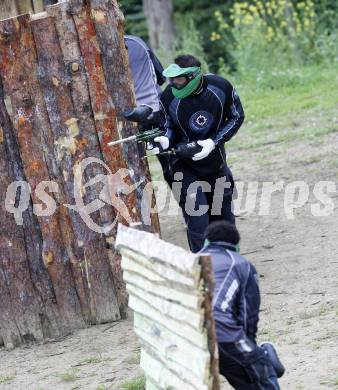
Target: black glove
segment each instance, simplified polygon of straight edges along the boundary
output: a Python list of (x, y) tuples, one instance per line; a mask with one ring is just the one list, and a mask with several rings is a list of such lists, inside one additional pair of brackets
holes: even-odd
[(153, 112), (146, 118), (142, 119), (139, 123), (139, 131), (142, 132), (153, 129), (154, 128), (158, 128), (160, 124), (160, 114), (157, 110), (157, 112)]
[(175, 155), (179, 157), (180, 158), (192, 159), (194, 155), (202, 150), (202, 146), (201, 146), (196, 142), (198, 141), (194, 141), (189, 143), (184, 143), (178, 144), (176, 148), (175, 149)]

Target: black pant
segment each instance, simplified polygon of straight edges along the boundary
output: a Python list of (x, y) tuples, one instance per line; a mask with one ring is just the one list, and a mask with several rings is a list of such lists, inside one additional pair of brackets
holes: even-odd
[[(225, 165), (221, 166), (217, 171), (207, 175), (201, 175), (191, 167), (186, 164), (182, 160), (178, 160), (172, 166), (173, 180), (173, 192), (182, 210), (187, 227), (187, 233), (189, 245), (192, 252), (197, 252), (202, 249), (204, 242), (204, 233), (210, 222), (217, 220), (225, 220), (235, 224), (235, 218), (232, 209), (232, 200), (234, 183), (230, 169)], [(182, 182), (182, 186), (181, 191), (177, 191), (176, 186), (180, 190), (179, 185), (175, 185), (175, 182)]]
[(167, 155), (157, 155), (158, 160), (162, 168), (163, 174), (163, 176), (165, 180), (169, 186), (171, 188), (173, 180), (172, 169), (171, 171), (170, 162), (170, 157)]
[(226, 344), (219, 343), (219, 361), (220, 373), (224, 376), (234, 389), (239, 390), (280, 390), (275, 370), (273, 368), (269, 358), (262, 348), (258, 347), (252, 354), (252, 358), (244, 359), (241, 353), (235, 353), (232, 349), (229, 351)]

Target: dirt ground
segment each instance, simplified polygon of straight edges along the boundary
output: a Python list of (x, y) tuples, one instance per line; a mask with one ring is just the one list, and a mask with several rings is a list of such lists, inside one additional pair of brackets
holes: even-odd
[[(310, 390), (338, 388), (338, 231), (337, 216), (338, 191), (330, 194), (335, 206), (334, 212), (325, 217), (313, 217), (309, 209), (315, 201), (312, 195), (306, 204), (295, 211), (295, 219), (288, 219), (284, 211), (284, 191), (273, 195), (270, 215), (259, 215), (258, 205), (252, 213), (241, 210), (238, 225), (242, 235), (241, 252), (254, 263), (260, 275), (262, 300), (259, 341), (271, 340), (277, 345), (281, 359), (285, 364), (287, 371), (281, 382), (281, 388), (287, 390), (305, 389)], [(17, 349), (10, 352), (0, 349), (0, 389), (31, 390), (68, 390), (75, 389), (98, 390), (108, 389), (119, 390), (124, 382), (141, 374), (138, 366), (139, 352), (137, 340), (132, 331), (131, 315), (129, 320), (85, 329), (58, 342)], [(236, 180), (244, 182), (255, 181), (261, 182), (283, 180), (287, 182), (303, 180), (310, 186), (310, 194), (314, 184), (321, 179), (335, 182), (338, 190), (337, 160), (338, 129), (320, 139), (264, 145), (252, 150), (230, 150), (230, 163)], [(186, 246), (184, 228), (180, 218), (165, 216), (164, 210), (161, 214), (163, 238), (176, 244)], [(223, 389), (229, 389), (225, 383)]]

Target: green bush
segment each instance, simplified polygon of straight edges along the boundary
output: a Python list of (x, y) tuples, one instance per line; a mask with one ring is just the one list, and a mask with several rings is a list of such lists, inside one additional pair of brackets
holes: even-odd
[[(328, 30), (324, 22), (320, 20), (316, 12), (315, 3), (311, 0), (306, 0), (299, 2), (294, 2), (283, 0), (271, 0), (264, 2), (257, 0), (234, 3), (228, 20), (220, 11), (216, 11), (214, 15), (219, 27), (210, 34), (210, 41), (230, 45), (226, 38), (230, 35), (234, 37), (232, 44), (232, 52), (236, 61), (236, 78), (254, 81), (262, 88), (276, 89), (288, 86), (299, 86), (309, 82), (308, 76), (304, 77), (302, 67), (320, 64), (330, 64), (338, 61), (337, 36), (337, 30)], [(231, 69), (223, 58), (219, 58), (218, 62), (219, 66), (218, 72), (224, 75), (228, 74)]]

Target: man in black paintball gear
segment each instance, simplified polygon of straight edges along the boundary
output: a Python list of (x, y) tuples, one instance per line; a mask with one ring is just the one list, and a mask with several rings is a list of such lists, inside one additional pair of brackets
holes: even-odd
[[(176, 58), (175, 63), (170, 65), (162, 74), (169, 79), (169, 84), (160, 97), (160, 111), (163, 119), (163, 127), (166, 132), (164, 136), (154, 138), (158, 146), (157, 151), (170, 150), (170, 148), (195, 150), (191, 157), (182, 157), (179, 153), (171, 156), (170, 163), (172, 173), (174, 178), (181, 178), (183, 173), (181, 194), (175, 194), (182, 210), (187, 227), (187, 234), (190, 248), (194, 253), (202, 249), (204, 232), (210, 221), (217, 220), (225, 220), (236, 223), (232, 211), (232, 199), (234, 183), (231, 172), (227, 165), (224, 144), (234, 136), (244, 121), (244, 113), (240, 100), (234, 87), (225, 79), (213, 74), (204, 75), (201, 70), (201, 62), (191, 55), (184, 55)], [(201, 181), (201, 186), (195, 183)]]
[(281, 377), (285, 370), (278, 357), (274, 346), (270, 343), (265, 343), (258, 347), (256, 341), (256, 336), (259, 318), (260, 296), (257, 271), (251, 263), (238, 253), (238, 246), (240, 238), (238, 231), (234, 225), (225, 221), (218, 221), (210, 224), (206, 230), (205, 235), (206, 241), (205, 246), (200, 253), (204, 255), (210, 255), (215, 284), (213, 303), (213, 309), (219, 353), (219, 360), (220, 372), (236, 390), (280, 390), (277, 377)]

